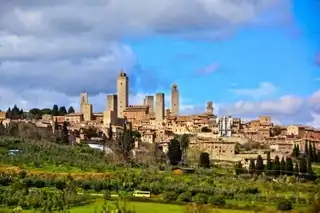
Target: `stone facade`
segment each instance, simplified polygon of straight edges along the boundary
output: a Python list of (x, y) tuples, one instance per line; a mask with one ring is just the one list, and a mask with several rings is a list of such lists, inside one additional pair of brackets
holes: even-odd
[(89, 121), (93, 120), (93, 109), (92, 104), (83, 104), (83, 120), (85, 121)]
[(146, 96), (144, 99), (144, 105), (148, 106), (149, 108), (149, 113), (154, 113), (154, 96)]
[(163, 122), (164, 118), (165, 110), (165, 94), (163, 93), (157, 93), (156, 96), (156, 108), (155, 106), (156, 111), (155, 113), (156, 121), (158, 125)]
[(83, 113), (83, 106), (84, 104), (88, 104), (88, 93), (81, 93), (80, 96), (80, 113)]
[(174, 116), (178, 116), (179, 114), (179, 103), (180, 105), (179, 96), (179, 90), (177, 85), (175, 84), (173, 84), (171, 90), (171, 115)]
[(2, 121), (6, 119), (6, 112), (0, 111), (0, 121)]
[(118, 111), (117, 113), (119, 118), (124, 118), (123, 111), (128, 107), (129, 101), (129, 79), (127, 75), (127, 74), (122, 71), (121, 72), (118, 77), (117, 82), (117, 98), (118, 104), (117, 102)]
[(83, 114), (81, 113), (70, 113), (72, 114), (67, 114), (66, 117), (66, 121), (68, 121), (70, 123), (79, 123), (83, 121)]
[(148, 117), (149, 111), (149, 107), (144, 105), (138, 106), (139, 105), (135, 106), (131, 105), (130, 106), (126, 108), (123, 112), (124, 117), (130, 122), (134, 125), (135, 125), (144, 120)]

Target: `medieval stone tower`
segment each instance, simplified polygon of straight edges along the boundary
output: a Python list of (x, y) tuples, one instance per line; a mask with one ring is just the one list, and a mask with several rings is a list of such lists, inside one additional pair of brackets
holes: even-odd
[(155, 115), (156, 119), (157, 124), (158, 123), (162, 123), (164, 119), (165, 109), (165, 97), (164, 93), (157, 93), (156, 96), (156, 104), (155, 108), (156, 112), (155, 111), (156, 117)]
[(88, 93), (84, 93), (86, 92), (80, 94), (80, 113), (83, 113), (83, 108), (84, 104), (88, 104)]
[(149, 106), (149, 113), (153, 113), (154, 111), (154, 96), (146, 96), (144, 99), (144, 104), (145, 106)]
[(179, 90), (177, 85), (175, 84), (173, 84), (171, 90), (171, 115), (174, 116), (178, 116), (179, 114)]
[(119, 118), (123, 118), (123, 111), (128, 107), (129, 97), (129, 79), (126, 73), (125, 74), (123, 70), (122, 69), (117, 79), (117, 98), (118, 116)]
[(208, 103), (207, 101), (206, 109), (206, 113), (212, 115), (214, 112), (213, 104), (210, 100)]

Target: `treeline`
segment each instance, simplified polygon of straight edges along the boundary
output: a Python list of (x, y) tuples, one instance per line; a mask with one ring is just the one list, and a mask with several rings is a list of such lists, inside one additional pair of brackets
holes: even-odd
[(29, 111), (29, 113), (37, 117), (41, 117), (46, 114), (48, 114), (54, 116), (63, 116), (67, 114), (70, 114), (75, 112), (74, 108), (71, 105), (67, 110), (65, 106), (59, 106), (55, 104), (56, 105), (53, 105), (52, 109), (46, 108), (40, 109), (38, 108), (34, 108)]
[(25, 113), (23, 109), (18, 107), (17, 105), (12, 106), (14, 107), (9, 107), (6, 112), (6, 118), (12, 119), (15, 120), (28, 118), (29, 116), (34, 117), (37, 119), (40, 119), (43, 115), (48, 114), (54, 116), (63, 116), (67, 114), (70, 114), (75, 112), (74, 108), (71, 105), (67, 110), (65, 106), (59, 106), (55, 104), (56, 105), (53, 105), (52, 109), (48, 108), (41, 108), (43, 109), (37, 108), (33, 108), (29, 110), (29, 113)]
[(268, 176), (272, 176), (277, 177), (282, 175), (293, 176), (304, 178), (311, 180), (315, 180), (317, 178), (316, 174), (312, 171), (312, 162), (319, 162), (318, 155), (319, 151), (317, 151), (314, 144), (306, 142), (305, 145), (305, 151), (302, 155), (299, 150), (299, 146), (294, 146), (292, 155), (294, 158), (294, 164), (292, 158), (288, 157), (284, 158), (283, 156), (281, 159), (276, 155), (273, 162), (270, 157), (270, 153), (267, 154), (267, 161), (265, 166), (262, 158), (260, 154), (256, 159), (250, 159), (249, 166), (248, 170), (244, 169), (240, 160), (235, 167), (236, 174), (248, 173), (253, 174), (260, 175), (263, 173)]

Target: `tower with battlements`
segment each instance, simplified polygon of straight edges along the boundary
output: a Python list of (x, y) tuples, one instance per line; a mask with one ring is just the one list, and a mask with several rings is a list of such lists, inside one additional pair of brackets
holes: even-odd
[(128, 108), (129, 100), (129, 79), (126, 73), (122, 70), (121, 71), (117, 79), (117, 114), (119, 118), (124, 118), (123, 113), (127, 106)]

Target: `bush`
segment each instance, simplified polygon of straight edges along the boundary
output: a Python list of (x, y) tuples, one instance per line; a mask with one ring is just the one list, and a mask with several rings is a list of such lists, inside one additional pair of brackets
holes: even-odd
[(207, 195), (203, 193), (199, 193), (195, 195), (192, 199), (193, 202), (200, 204), (206, 204), (208, 199)]
[(290, 211), (292, 208), (292, 204), (289, 200), (285, 199), (283, 199), (277, 202), (277, 209), (280, 211)]
[(163, 200), (167, 202), (170, 202), (178, 200), (177, 199), (177, 194), (174, 192), (167, 192), (163, 194)]
[(192, 200), (192, 193), (190, 192), (183, 192), (185, 193), (181, 193), (178, 197), (177, 200), (181, 202), (191, 202)]
[(209, 199), (208, 200), (207, 202), (213, 205), (218, 206), (222, 206), (226, 204), (225, 200), (220, 196), (211, 196), (207, 198)]

